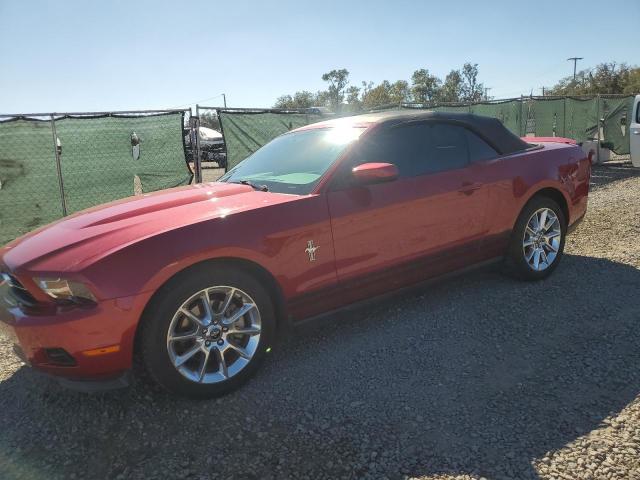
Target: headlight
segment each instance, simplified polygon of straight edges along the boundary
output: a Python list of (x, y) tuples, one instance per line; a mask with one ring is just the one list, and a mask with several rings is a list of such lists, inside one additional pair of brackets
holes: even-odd
[(81, 300), (96, 302), (96, 298), (86, 285), (80, 282), (58, 278), (34, 278), (34, 280), (41, 289), (52, 298), (60, 300)]

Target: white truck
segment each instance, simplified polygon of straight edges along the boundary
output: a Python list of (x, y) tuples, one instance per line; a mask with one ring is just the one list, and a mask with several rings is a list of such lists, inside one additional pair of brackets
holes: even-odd
[(632, 112), (632, 117), (630, 125), (630, 150), (632, 165), (635, 167), (640, 167), (640, 95), (636, 95)]

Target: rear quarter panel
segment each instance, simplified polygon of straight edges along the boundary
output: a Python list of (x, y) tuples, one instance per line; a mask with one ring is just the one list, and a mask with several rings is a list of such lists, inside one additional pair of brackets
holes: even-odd
[(494, 246), (496, 255), (502, 254), (519, 214), (530, 199), (543, 189), (550, 188), (560, 192), (565, 200), (568, 212), (567, 222), (571, 225), (586, 213), (591, 163), (580, 147), (559, 143), (542, 143), (541, 147), (487, 162), (480, 181), (490, 186), (488, 225), (488, 237), (496, 241), (488, 242)]

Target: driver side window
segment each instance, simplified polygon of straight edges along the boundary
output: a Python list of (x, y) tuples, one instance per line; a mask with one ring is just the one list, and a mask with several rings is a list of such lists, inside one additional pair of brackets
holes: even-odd
[(352, 158), (346, 163), (341, 173), (332, 186), (335, 190), (350, 186), (350, 170), (360, 164), (374, 162), (395, 164), (399, 171), (399, 178), (413, 177), (468, 167), (469, 163), (494, 158), (499, 154), (473, 133), (462, 126), (444, 122), (423, 122), (397, 125), (365, 137), (361, 139), (352, 154)]
[(414, 123), (416, 124), (403, 125), (392, 127), (368, 138), (364, 138), (356, 155), (356, 165), (371, 162), (393, 163), (397, 166), (400, 178), (417, 176), (426, 173), (425, 168), (431, 141), (431, 127), (425, 123)]
[(356, 164), (371, 162), (393, 163), (398, 167), (401, 178), (412, 177), (467, 167), (469, 160), (469, 144), (467, 138), (467, 131), (464, 127), (447, 123), (424, 122), (401, 125), (388, 129), (368, 139), (365, 137), (358, 153), (358, 160)]

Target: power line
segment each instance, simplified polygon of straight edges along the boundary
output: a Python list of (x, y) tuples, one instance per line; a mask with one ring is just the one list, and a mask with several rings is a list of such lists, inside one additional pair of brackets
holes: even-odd
[(177, 106), (176, 108), (178, 108), (192, 105), (202, 103), (200, 102), (205, 102), (213, 99), (222, 96), (224, 101), (224, 105), (226, 108), (226, 97), (225, 93), (221, 93), (214, 96), (198, 100), (192, 102), (188, 102)]

